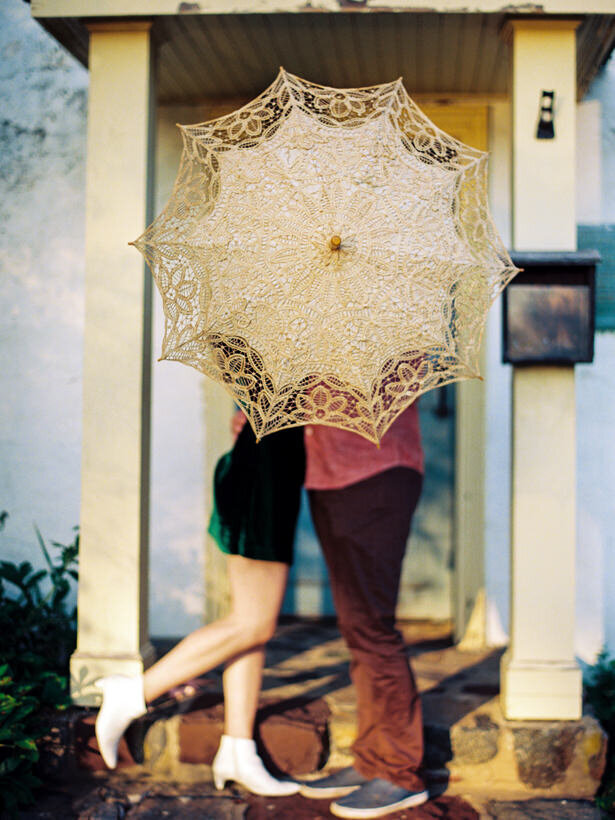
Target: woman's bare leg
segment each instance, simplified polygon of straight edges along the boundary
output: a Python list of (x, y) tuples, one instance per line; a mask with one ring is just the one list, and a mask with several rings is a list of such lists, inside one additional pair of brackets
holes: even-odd
[[(299, 784), (291, 781), (277, 780), (267, 770), (258, 754), (253, 736), (254, 723), (262, 681), (265, 651), (264, 643), (252, 647), (228, 660), (223, 676), (225, 711), (225, 730), (212, 766), (213, 779), (217, 789), (223, 788), (227, 780), (235, 781), (256, 794), (272, 796), (290, 795), (299, 791)], [(285, 588), (288, 568), (285, 564), (275, 564), (275, 582), (270, 569), (266, 569), (260, 587), (255, 586), (256, 578), (252, 578), (248, 584), (245, 572), (231, 571), (230, 576), (233, 613), (245, 625), (256, 618), (264, 620), (262, 631), (273, 635)]]
[[(264, 644), (252, 647), (227, 662), (223, 677), (225, 712), (225, 734), (235, 737), (252, 738), (255, 718), (261, 687), (265, 653)], [(236, 571), (238, 561), (233, 566), (229, 563), (229, 579), (233, 610), (243, 623), (253, 620), (262, 607), (262, 597), (269, 599), (267, 609), (270, 614), (264, 617), (269, 620), (269, 629), (273, 634), (285, 591), (288, 572), (288, 565), (275, 562), (263, 562), (275, 571), (275, 581), (266, 570), (256, 598), (252, 582), (244, 573)]]
[[(256, 660), (245, 653), (255, 648), (262, 655), (264, 645), (274, 633), (286, 585), (288, 565), (278, 562), (254, 560), (238, 556), (228, 556), (228, 568), (231, 591), (231, 611), (228, 616), (194, 631), (144, 673), (144, 698), (149, 703), (168, 690), (225, 662), (237, 658), (240, 667), (231, 672), (228, 687), (225, 679), (225, 696), (226, 708), (234, 716), (246, 707), (256, 710), (262, 675), (262, 659)], [(244, 731), (246, 724), (239, 719), (240, 728)]]
[(265, 655), (264, 647), (260, 647), (245, 652), (228, 663), (224, 671), (223, 680), (225, 711), (225, 734), (233, 737), (248, 738), (253, 737), (255, 719), (262, 683), (262, 677)]

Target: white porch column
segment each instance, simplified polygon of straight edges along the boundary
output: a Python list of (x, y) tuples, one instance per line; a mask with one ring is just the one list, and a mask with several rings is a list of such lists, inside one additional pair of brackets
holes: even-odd
[[(581, 715), (581, 674), (574, 657), (575, 471), (575, 392), (573, 367), (515, 367), (513, 385), (513, 452), (511, 552), (511, 642), (501, 666), (502, 708), (507, 719), (578, 719)], [(512, 21), (513, 67), (512, 85), (513, 131), (513, 245), (516, 251), (576, 249), (575, 196), (576, 21)], [(535, 138), (541, 90), (555, 90), (555, 139), (539, 140)]]
[(154, 659), (147, 628), (148, 584), (148, 498), (149, 494), (151, 283), (140, 254), (127, 244), (141, 233), (147, 223), (151, 176), (149, 172), (152, 140), (152, 62), (149, 22), (93, 25), (90, 30), (90, 80), (87, 147), (86, 242), (86, 288), (80, 570), (78, 597), (78, 644), (71, 660), (71, 690), (74, 702), (87, 705), (97, 701), (92, 682), (102, 675), (113, 673), (138, 674)]

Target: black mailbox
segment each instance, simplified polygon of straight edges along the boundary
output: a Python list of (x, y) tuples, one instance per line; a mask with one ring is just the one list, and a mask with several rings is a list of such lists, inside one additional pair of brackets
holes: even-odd
[(520, 252), (511, 254), (514, 264), (522, 269), (504, 291), (503, 306), (503, 361), (514, 364), (572, 364), (593, 361), (594, 351), (595, 308), (595, 268), (601, 257), (597, 251), (586, 250), (574, 252)]

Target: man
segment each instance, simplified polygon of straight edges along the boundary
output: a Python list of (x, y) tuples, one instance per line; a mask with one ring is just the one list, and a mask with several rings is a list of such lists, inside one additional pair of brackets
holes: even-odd
[(421, 706), (415, 681), (404, 651), (403, 639), (395, 627), (395, 615), (402, 563), (412, 518), (421, 490), (424, 459), (421, 443), (417, 404), (413, 404), (395, 420), (378, 447), (354, 433), (325, 426), (305, 427), (306, 479), (314, 525), (326, 560), (339, 627), (351, 653), (351, 673), (357, 696), (358, 734), (353, 747), (354, 765), (329, 776), (302, 785), (301, 794), (315, 799), (336, 798), (329, 808), (335, 816), (349, 818), (377, 817), (424, 803), (429, 797), (419, 773), (423, 755), (423, 732)]

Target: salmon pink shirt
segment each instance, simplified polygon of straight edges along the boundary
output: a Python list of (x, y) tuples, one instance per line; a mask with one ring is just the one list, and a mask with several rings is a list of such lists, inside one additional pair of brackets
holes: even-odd
[(337, 489), (358, 482), (395, 467), (409, 467), (423, 474), (424, 468), (424, 456), (421, 441), (417, 401), (401, 413), (382, 438), (379, 448), (373, 443), (359, 435), (342, 429), (321, 425), (306, 425), (304, 432), (306, 459), (305, 488), (318, 490)]

